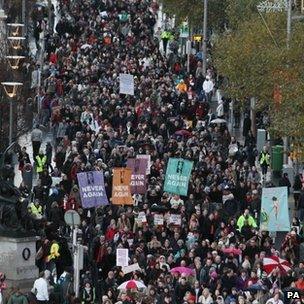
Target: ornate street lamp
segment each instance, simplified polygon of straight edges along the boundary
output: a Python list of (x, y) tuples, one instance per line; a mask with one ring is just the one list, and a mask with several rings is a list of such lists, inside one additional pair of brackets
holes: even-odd
[(9, 100), (10, 107), (9, 118), (9, 144), (13, 143), (12, 142), (13, 136), (13, 98), (17, 96), (17, 89), (23, 85), (23, 83), (17, 82), (1, 82), (2, 85), (6, 94), (10, 99)]
[(10, 67), (14, 70), (18, 69), (19, 67), (20, 60), (25, 58), (25, 56), (20, 56), (15, 55), (11, 56), (7, 56), (4, 58), (8, 59), (8, 61), (10, 65)]
[(14, 48), (16, 50), (21, 49), (21, 43), (24, 39), (25, 41), (25, 37), (12, 36), (7, 38), (10, 42), (13, 49)]
[(24, 24), (20, 23), (7, 23), (7, 25), (10, 29), (10, 33), (14, 36), (17, 36), (21, 34), (20, 31), (24, 26)]

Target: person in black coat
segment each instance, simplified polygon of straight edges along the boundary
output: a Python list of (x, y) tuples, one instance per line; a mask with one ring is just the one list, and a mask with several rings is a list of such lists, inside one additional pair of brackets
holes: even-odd
[(176, 303), (182, 303), (184, 297), (187, 291), (191, 291), (191, 287), (190, 286), (187, 282), (185, 278), (181, 278), (180, 282), (178, 283), (177, 284), (175, 290), (175, 297)]
[(84, 288), (82, 288), (82, 296), (81, 294), (82, 302), (84, 304), (89, 304), (94, 303), (95, 298), (95, 294), (94, 289), (89, 282), (86, 282)]
[(227, 290), (230, 295), (233, 287), (236, 287), (236, 275), (235, 275), (233, 270), (231, 269), (229, 269), (226, 274), (223, 275), (221, 279), (222, 283), (222, 287), (226, 289)]
[(28, 153), (26, 151), (26, 147), (23, 147), (21, 151), (19, 152), (18, 156), (19, 166), (19, 170), (22, 171), (24, 167), (25, 164), (31, 164), (30, 158)]
[(290, 181), (288, 177), (288, 173), (283, 173), (283, 174), (280, 180), (279, 181), (279, 186), (283, 187), (286, 186), (288, 190), (288, 196), (290, 193), (290, 189), (291, 185)]
[(47, 169), (51, 168), (51, 172), (53, 172), (52, 161), (52, 156), (53, 150), (52, 146), (50, 142), (48, 142), (46, 146), (46, 156), (47, 158), (46, 163)]
[(304, 217), (304, 191), (302, 190), (301, 189), (300, 197), (298, 202), (298, 206), (299, 216), (300, 221), (303, 221)]
[(55, 201), (54, 201), (51, 206), (51, 208), (49, 212), (49, 221), (54, 223), (59, 226), (63, 224), (63, 216), (62, 209), (60, 209), (57, 202)]
[(58, 146), (57, 151), (55, 156), (55, 160), (56, 166), (60, 172), (61, 170), (62, 172), (64, 162), (65, 162), (66, 153), (63, 150), (62, 146)]
[(248, 114), (245, 114), (244, 120), (243, 123), (243, 136), (246, 138), (247, 137), (249, 132), (251, 129), (251, 120)]
[(44, 170), (41, 175), (40, 179), (41, 181), (41, 185), (44, 187), (49, 189), (51, 187), (52, 183), (52, 179), (50, 175), (49, 174), (47, 169), (44, 169)]

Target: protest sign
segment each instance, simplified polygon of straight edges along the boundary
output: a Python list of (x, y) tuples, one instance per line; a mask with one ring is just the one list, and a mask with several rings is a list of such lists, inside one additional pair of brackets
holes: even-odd
[(164, 224), (164, 216), (161, 214), (155, 214), (154, 217), (154, 225), (157, 226), (163, 226)]
[(149, 175), (150, 174), (151, 162), (151, 157), (150, 155), (140, 154), (135, 157), (138, 159), (146, 159), (147, 161), (146, 175)]
[(129, 238), (131, 239), (127, 239), (127, 241), (129, 245), (129, 247), (133, 246), (134, 240), (135, 239)]
[(145, 194), (146, 190), (146, 171), (148, 160), (146, 159), (139, 159), (135, 158), (133, 159), (128, 159), (127, 162), (127, 167), (131, 169), (132, 169), (131, 182), (131, 193), (134, 194)]
[(124, 248), (120, 248), (116, 249), (116, 266), (120, 266), (123, 267), (128, 266), (128, 253), (129, 255), (128, 249)]
[(167, 192), (186, 196), (188, 191), (188, 186), (192, 168), (193, 166), (193, 162), (191, 161), (180, 158), (170, 158), (167, 167), (165, 180), (164, 187), (164, 191)]
[(120, 88), (120, 94), (134, 95), (134, 76), (130, 74), (119, 74)]
[(133, 201), (131, 193), (131, 169), (127, 168), (114, 168), (113, 171), (113, 177), (112, 198), (112, 204), (121, 205), (133, 205)]
[(145, 212), (139, 212), (137, 219), (137, 222), (141, 224), (147, 223), (147, 220)]
[(290, 231), (290, 224), (288, 208), (288, 200), (287, 187), (275, 187), (271, 188), (262, 188), (262, 202), (260, 218), (260, 230), (263, 231), (275, 232), (282, 231)]
[(103, 205), (107, 205), (109, 204), (104, 185), (104, 179), (102, 171), (91, 171), (87, 172), (82, 172), (77, 174), (78, 181), (81, 200), (83, 208), (88, 208), (97, 207)]
[(175, 226), (181, 226), (181, 215), (179, 214), (170, 214), (169, 222)]
[(130, 265), (122, 268), (122, 272), (125, 274), (127, 274), (138, 270), (142, 270), (141, 269), (138, 263), (137, 263)]
[(188, 38), (189, 36), (189, 25), (187, 21), (183, 21), (180, 27), (180, 38)]

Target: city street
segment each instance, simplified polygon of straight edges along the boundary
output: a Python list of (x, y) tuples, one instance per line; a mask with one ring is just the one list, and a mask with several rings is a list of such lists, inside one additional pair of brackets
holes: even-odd
[(304, 108), (302, 102), (304, 26), (300, 21), (304, 12), (303, 1), (243, 1), (215, 0), (211, 1), (155, 0), (37, 0), (4, 2), (0, 0), (0, 36), (3, 43), (0, 54), (2, 62), (0, 131), (4, 136), (1, 143), (0, 216), (0, 304), (301, 304), (304, 281), (303, 221), (304, 217), (304, 176), (302, 172), (302, 129)]

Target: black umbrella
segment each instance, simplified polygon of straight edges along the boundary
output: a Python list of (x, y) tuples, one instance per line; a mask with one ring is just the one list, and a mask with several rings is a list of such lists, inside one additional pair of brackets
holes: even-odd
[(151, 209), (152, 212), (157, 212), (164, 213), (170, 210), (165, 206), (157, 205), (158, 204), (153, 204), (150, 209)]

